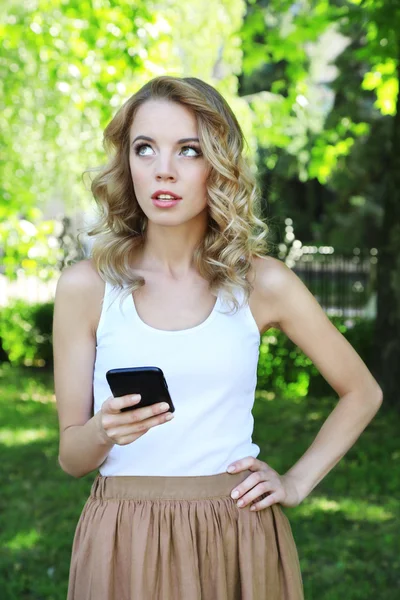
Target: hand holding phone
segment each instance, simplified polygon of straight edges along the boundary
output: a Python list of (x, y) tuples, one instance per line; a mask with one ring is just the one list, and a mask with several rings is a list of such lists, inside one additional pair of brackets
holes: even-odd
[[(134, 441), (143, 435), (151, 428), (171, 420), (175, 409), (169, 394), (167, 385), (161, 369), (154, 367), (142, 367), (144, 368), (120, 369), (114, 369), (107, 372), (106, 376), (114, 396), (109, 397), (103, 404), (101, 409), (96, 415), (101, 433), (105, 440), (119, 445), (125, 445)], [(134, 393), (138, 388), (138, 383), (142, 393)], [(129, 388), (129, 393), (125, 392)]]
[(126, 445), (134, 441), (146, 433), (151, 428), (166, 422), (174, 418), (174, 415), (170, 411), (167, 403), (163, 409), (163, 403), (121, 412), (122, 408), (129, 408), (139, 403), (141, 399), (140, 395), (133, 396), (129, 395), (115, 398), (111, 396), (104, 402), (100, 411), (95, 416), (98, 420), (99, 427), (102, 435), (106, 442), (110, 442), (120, 445)]

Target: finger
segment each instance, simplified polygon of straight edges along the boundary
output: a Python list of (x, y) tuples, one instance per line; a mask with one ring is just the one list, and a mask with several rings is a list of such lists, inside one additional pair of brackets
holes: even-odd
[(227, 467), (227, 471), (230, 473), (243, 471), (248, 469), (252, 471), (256, 471), (266, 464), (251, 456), (249, 456), (232, 463)]
[(112, 428), (107, 431), (107, 435), (112, 438), (118, 440), (118, 445), (122, 439), (130, 435), (134, 440), (138, 434), (146, 433), (150, 428), (164, 423), (174, 418), (173, 413), (165, 413), (152, 418), (139, 421), (130, 424)]
[(119, 414), (117, 418), (118, 420), (118, 425), (134, 423), (148, 419), (159, 414), (163, 414), (170, 410), (169, 404), (164, 402), (163, 403), (159, 403), (147, 407), (137, 408), (130, 411), (126, 411)]
[(134, 406), (134, 405), (139, 403), (141, 399), (141, 394), (133, 394), (135, 395), (129, 394), (131, 395), (127, 395), (119, 397), (112, 397), (108, 398), (104, 404), (104, 411), (110, 413), (116, 414), (120, 412), (122, 408), (126, 408), (130, 406)]
[(231, 493), (231, 497), (234, 499), (238, 499), (241, 497), (251, 489), (262, 481), (265, 481), (265, 477), (262, 471), (258, 471), (251, 474), (243, 481), (234, 488)]
[(252, 505), (250, 508), (251, 511), (258, 511), (266, 508), (280, 502), (282, 499), (277, 491), (268, 495), (267, 497)]
[(238, 507), (242, 508), (246, 506), (255, 500), (259, 499), (260, 496), (271, 490), (272, 486), (270, 482), (263, 481), (255, 486), (240, 498), (238, 499), (237, 504)]
[[(149, 418), (142, 420), (134, 424), (133, 423), (131, 427), (127, 427), (128, 432), (131, 433), (133, 429), (134, 431), (139, 433), (148, 431), (149, 429), (153, 427), (161, 424), (172, 419), (174, 416), (172, 413), (168, 412), (167, 413), (159, 415)], [(121, 435), (124, 435), (124, 432), (122, 430)]]

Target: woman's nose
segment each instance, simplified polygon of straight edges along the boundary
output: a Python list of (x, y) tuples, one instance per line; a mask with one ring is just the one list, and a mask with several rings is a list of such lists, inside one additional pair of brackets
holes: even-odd
[(175, 180), (176, 178), (175, 176), (171, 174), (166, 172), (160, 172), (159, 170), (156, 174), (156, 179), (159, 180)]
[(176, 179), (176, 170), (173, 164), (173, 160), (171, 156), (164, 155), (163, 157), (159, 157), (156, 163), (155, 172), (157, 179)]

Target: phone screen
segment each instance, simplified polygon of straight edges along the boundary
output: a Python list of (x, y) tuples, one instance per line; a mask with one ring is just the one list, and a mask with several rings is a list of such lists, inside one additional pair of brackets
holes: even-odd
[(109, 386), (114, 397), (118, 397), (130, 394), (140, 394), (141, 398), (140, 402), (131, 407), (125, 407), (122, 411), (130, 410), (163, 402), (169, 403), (171, 413), (176, 411), (171, 398), (166, 380), (162, 371), (159, 367), (151, 366), (142, 367), (118, 368), (107, 371), (106, 376)]

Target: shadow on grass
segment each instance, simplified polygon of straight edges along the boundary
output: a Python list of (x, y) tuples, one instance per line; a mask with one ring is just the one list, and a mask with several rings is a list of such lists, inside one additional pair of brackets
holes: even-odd
[(0, 582), (2, 599), (64, 599), (66, 595), (66, 584), (69, 566), (69, 554), (75, 527), (90, 487), (93, 475), (77, 481), (62, 472), (57, 463), (57, 439), (51, 435), (49, 440), (34, 441), (17, 447), (1, 447), (1, 453), (6, 469), (4, 474), (0, 504), (0, 546)]
[(95, 474), (77, 480), (65, 474), (58, 465), (58, 423), (51, 387), (51, 373), (25, 377), (23, 371), (15, 370), (3, 373), (0, 392), (0, 443), (2, 466), (2, 485), (0, 501), (0, 597), (4, 600), (64, 600), (66, 596), (70, 554), (75, 527)]
[[(0, 390), (0, 438), (3, 473), (0, 501), (0, 587), (2, 600), (65, 600), (71, 547), (76, 524), (94, 478), (94, 473), (77, 480), (63, 473), (58, 464), (58, 425), (52, 389), (51, 372), (28, 375), (29, 371), (3, 369)], [(348, 454), (297, 508), (283, 508), (290, 521), (299, 552), (306, 600), (347, 600), (398, 599), (400, 590), (398, 525), (399, 521), (398, 491), (400, 482), (398, 441), (399, 417), (382, 409)], [(286, 399), (267, 400), (268, 394), (259, 390), (253, 412), (255, 419), (254, 441), (262, 447), (260, 457), (280, 473), (285, 472), (306, 450), (337, 400), (331, 398), (306, 398), (298, 402)]]
[[(400, 477), (399, 463), (400, 455), (398, 443), (399, 415), (383, 407), (345, 456), (297, 508), (282, 508), (290, 521), (299, 552), (306, 600), (374, 600), (378, 598), (393, 600), (399, 597), (400, 585), (399, 501)], [(258, 390), (253, 414), (255, 419), (254, 441), (262, 448), (259, 458), (283, 474), (302, 456), (314, 439), (326, 418), (336, 405), (337, 398), (304, 398), (295, 401), (283, 398), (270, 400), (271, 394)]]

